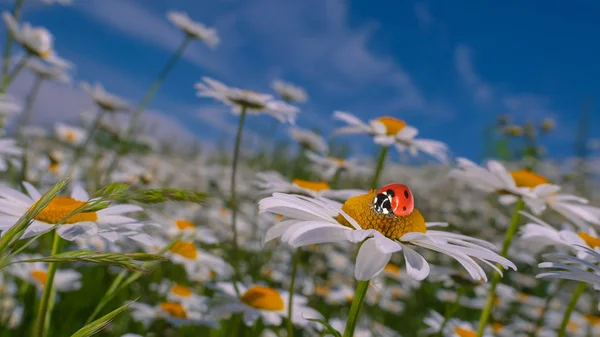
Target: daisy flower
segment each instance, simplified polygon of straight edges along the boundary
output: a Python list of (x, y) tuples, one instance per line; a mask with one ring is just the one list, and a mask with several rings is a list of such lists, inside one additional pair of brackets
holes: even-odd
[[(284, 291), (259, 285), (254, 285), (249, 288), (238, 282), (238, 288), (242, 296), (237, 298), (233, 283), (222, 282), (216, 284), (217, 289), (223, 292), (224, 298), (217, 299), (217, 303), (214, 304), (212, 308), (216, 315), (228, 316), (235, 313), (242, 313), (245, 326), (253, 326), (257, 319), (262, 318), (263, 323), (268, 326), (279, 326), (287, 316), (288, 310), (288, 293)], [(295, 324), (303, 327), (314, 324), (306, 318), (320, 318), (321, 316), (317, 311), (307, 306), (308, 299), (295, 293), (293, 302), (292, 315), (291, 321)]]
[(26, 62), (26, 67), (38, 77), (41, 79), (55, 81), (59, 83), (70, 83), (71, 79), (67, 72), (68, 68), (64, 67), (49, 65), (37, 59), (31, 59)]
[(405, 121), (397, 119), (393, 117), (380, 117), (365, 123), (355, 116), (349, 113), (340, 111), (334, 111), (334, 118), (345, 122), (348, 126), (339, 128), (333, 132), (334, 135), (345, 134), (367, 134), (373, 136), (374, 142), (382, 146), (387, 146), (394, 145), (399, 152), (403, 152), (408, 151), (411, 155), (416, 156), (419, 152), (423, 152), (433, 157), (441, 162), (446, 162), (447, 158), (448, 146), (444, 143), (438, 141), (427, 139), (416, 139), (418, 132), (417, 128), (407, 125)]
[(264, 113), (270, 115), (283, 123), (287, 123), (294, 124), (296, 115), (299, 111), (299, 109), (284, 102), (274, 100), (272, 95), (258, 93), (256, 92), (229, 87), (222, 83), (207, 77), (202, 77), (203, 82), (196, 83), (195, 86), (198, 91), (196, 96), (203, 97), (210, 97), (222, 102), (227, 105), (232, 107), (232, 112), (238, 116), (244, 108), (247, 114), (259, 114)]
[(304, 89), (300, 87), (294, 85), (290, 83), (279, 80), (273, 81), (272, 87), (278, 94), (283, 100), (289, 103), (303, 103), (307, 101), (308, 97)]
[(547, 259), (559, 261), (560, 262), (543, 262), (538, 265), (540, 268), (552, 270), (538, 274), (536, 278), (546, 278), (563, 279), (579, 281), (591, 284), (597, 289), (600, 289), (600, 268), (596, 265), (600, 260), (600, 253), (586, 247), (580, 246), (577, 248), (584, 251), (589, 255), (589, 259), (583, 259), (565, 254), (559, 253), (547, 254), (543, 256)]
[[(100, 235), (109, 239), (117, 239), (114, 227), (121, 229), (131, 229), (138, 223), (135, 219), (125, 216), (126, 213), (141, 211), (141, 207), (134, 205), (123, 204), (121, 205), (111, 205), (99, 211), (87, 212), (81, 212), (66, 219), (56, 229), (59, 236), (68, 241), (72, 241), (78, 238), (85, 238)], [(31, 237), (49, 231), (58, 223), (90, 199), (88, 195), (79, 184), (75, 184), (72, 190), (71, 196), (57, 196), (36, 216), (21, 238)], [(10, 228), (41, 198), (42, 194), (32, 185), (27, 182), (23, 182), (27, 194), (8, 187), (0, 187), (0, 230), (6, 230)]]
[(195, 293), (194, 289), (178, 283), (175, 283), (169, 280), (165, 279), (159, 284), (151, 284), (150, 288), (156, 291), (160, 294), (166, 296), (167, 300), (171, 302), (186, 303), (193, 307), (198, 308), (202, 308), (207, 309), (207, 302), (208, 298), (199, 295)]
[(152, 322), (158, 319), (163, 319), (175, 326), (190, 325), (202, 325), (212, 327), (216, 327), (217, 323), (211, 316), (206, 314), (204, 311), (185, 303), (171, 302), (164, 302), (153, 306), (145, 303), (137, 302), (132, 302), (128, 308), (132, 311), (131, 315), (134, 320), (142, 323), (147, 329)]
[(20, 166), (21, 162), (17, 159), (22, 156), (22, 150), (17, 144), (16, 140), (12, 139), (0, 139), (0, 172), (5, 172), (8, 168), (8, 161), (14, 166)]
[(97, 106), (106, 111), (113, 112), (126, 111), (130, 109), (129, 103), (123, 99), (113, 94), (107, 92), (101, 84), (97, 82), (92, 85), (92, 84), (86, 82), (82, 82), (81, 86), (83, 90), (89, 94)]
[(188, 239), (192, 238), (196, 239), (200, 242), (207, 244), (214, 244), (219, 242), (219, 240), (212, 229), (198, 226), (194, 222), (184, 215), (182, 216), (167, 216), (154, 212), (149, 214), (152, 219), (157, 222), (155, 228), (165, 233), (167, 237), (174, 238), (182, 235), (184, 239)]
[(486, 167), (479, 166), (466, 158), (457, 158), (457, 168), (450, 171), (450, 176), (464, 182), (472, 187), (489, 193), (494, 192), (499, 194), (499, 202), (506, 205), (511, 204), (522, 198), (529, 209), (536, 215), (540, 215), (546, 208), (550, 208), (579, 227), (585, 227), (587, 223), (600, 225), (600, 208), (588, 205), (588, 200), (577, 196), (566, 194), (558, 194), (561, 186), (550, 184), (544, 176), (525, 170), (521, 170), (509, 172), (502, 164), (493, 160), (488, 161)]
[(356, 189), (335, 190), (331, 190), (329, 186), (326, 182), (315, 182), (298, 179), (295, 179), (291, 182), (286, 181), (284, 177), (277, 172), (273, 171), (257, 173), (257, 180), (256, 184), (263, 194), (269, 195), (275, 192), (279, 192), (305, 195), (313, 197), (324, 197), (334, 199), (347, 199), (353, 196), (366, 193), (365, 191)]
[[(7, 273), (35, 286), (38, 290), (42, 290), (46, 283), (48, 275), (48, 263), (42, 262), (18, 263), (6, 267)], [(75, 270), (69, 269), (57, 269), (54, 278), (53, 288), (60, 292), (65, 292), (77, 290), (81, 287), (81, 274)], [(14, 259), (17, 261), (43, 257), (40, 255), (33, 255), (21, 254)]]
[(167, 16), (168, 20), (172, 22), (176, 26), (180, 29), (188, 36), (199, 40), (203, 42), (210, 47), (214, 47), (219, 44), (220, 41), (215, 28), (211, 28), (207, 27), (201, 23), (192, 20), (185, 12), (175, 11), (168, 11)]
[(318, 153), (326, 153), (328, 150), (328, 145), (326, 141), (323, 137), (316, 133), (310, 130), (305, 129), (296, 127), (291, 127), (289, 130), (290, 137), (303, 146)]
[(346, 242), (361, 243), (355, 266), (355, 277), (359, 280), (370, 280), (381, 272), (389, 262), (393, 252), (403, 251), (406, 262), (407, 273), (414, 279), (421, 280), (428, 276), (430, 268), (428, 262), (411, 247), (417, 246), (436, 251), (456, 259), (469, 273), (472, 278), (478, 280), (487, 280), (486, 274), (473, 258), (481, 261), (499, 271), (491, 262), (495, 262), (506, 268), (516, 269), (514, 264), (491, 250), (495, 248), (493, 244), (463, 235), (429, 229), (436, 226), (444, 226), (446, 223), (426, 223), (420, 212), (416, 209), (407, 216), (400, 217), (376, 213), (372, 205), (377, 193), (373, 190), (368, 193), (350, 198), (343, 205), (327, 199), (277, 193), (260, 201), (259, 206), (260, 212), (269, 212), (284, 215), (283, 220), (266, 232), (265, 242), (278, 238), (294, 247), (331, 242)]
[(308, 150), (306, 153), (307, 158), (315, 164), (315, 171), (319, 172), (324, 179), (330, 180), (337, 174), (344, 171), (354, 171), (360, 174), (369, 174), (372, 168), (359, 165), (358, 160), (356, 159), (345, 159), (329, 156), (325, 156)]
[(7, 94), (0, 93), (0, 116), (5, 117), (5, 116), (14, 115), (20, 112), (21, 111), (21, 107), (16, 103), (13, 97)]
[(206, 251), (197, 248), (193, 242), (187, 241), (179, 240), (169, 249), (168, 256), (174, 263), (183, 265), (190, 278), (194, 278), (195, 275), (202, 271), (206, 271), (214, 275), (222, 275), (226, 276), (231, 274), (232, 270), (231, 266), (221, 258)]
[(15, 18), (8, 12), (3, 12), (2, 17), (6, 24), (9, 31), (13, 37), (29, 54), (34, 55), (47, 61), (57, 64), (64, 64), (64, 61), (55, 55), (53, 48), (53, 36), (48, 30), (42, 27), (34, 27), (27, 23), (19, 24)]
[[(477, 333), (474, 327), (471, 323), (454, 318), (449, 320), (443, 332), (445, 337), (477, 337)], [(483, 332), (483, 337), (491, 337), (494, 335), (487, 329)]]
[(54, 130), (57, 138), (61, 141), (69, 144), (74, 146), (78, 146), (82, 145), (85, 141), (87, 137), (87, 131), (82, 128), (58, 122), (60, 123), (55, 123)]

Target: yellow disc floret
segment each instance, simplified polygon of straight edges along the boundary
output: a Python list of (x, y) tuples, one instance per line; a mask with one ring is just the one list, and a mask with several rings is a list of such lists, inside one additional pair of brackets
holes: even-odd
[(187, 313), (186, 311), (181, 304), (174, 302), (164, 302), (160, 304), (161, 309), (168, 313), (173, 317), (180, 318), (187, 318)]
[(578, 235), (589, 247), (594, 248), (600, 247), (600, 238), (598, 238), (584, 232), (579, 232)]
[(31, 272), (31, 277), (39, 281), (41, 285), (45, 285), (47, 280), (48, 273), (46, 271), (38, 270), (36, 269)]
[(386, 134), (390, 136), (396, 135), (399, 131), (400, 131), (406, 126), (406, 122), (403, 121), (392, 117), (389, 117), (385, 116), (387, 117), (382, 117), (375, 119), (376, 121), (381, 123), (382, 124), (386, 127)]
[(98, 217), (96, 212), (81, 212), (73, 215), (66, 219), (64, 218), (80, 207), (85, 204), (85, 202), (76, 200), (72, 198), (59, 196), (52, 199), (50, 203), (39, 213), (35, 217), (36, 220), (52, 224), (56, 224), (60, 221), (63, 220), (62, 224), (74, 224), (74, 223), (90, 221), (92, 222), (97, 221)]
[[(398, 216), (387, 214), (379, 214), (373, 210), (372, 203), (376, 195), (376, 191), (372, 190), (369, 193), (353, 197), (347, 200), (342, 207), (342, 210), (355, 220), (363, 230), (370, 229), (374, 229), (378, 231), (388, 238), (395, 240), (410, 232), (415, 232), (426, 233), (426, 228), (425, 221), (422, 215), (416, 208), (409, 215), (403, 216)], [(337, 221), (346, 226), (354, 228), (340, 213), (337, 217)]]
[(250, 306), (254, 308), (271, 311), (279, 311), (284, 309), (284, 303), (278, 291), (274, 289), (262, 286), (251, 286), (241, 297), (241, 301)]
[(325, 190), (329, 190), (330, 188), (327, 182), (314, 182), (303, 180), (298, 179), (294, 179), (292, 183), (302, 188), (317, 192), (319, 192)]
[(175, 221), (175, 223), (178, 228), (178, 229), (183, 230), (189, 228), (193, 228), (195, 227), (193, 223), (190, 221), (183, 219), (179, 219)]
[(197, 250), (195, 246), (192, 242), (186, 242), (179, 240), (170, 248), (170, 251), (174, 253), (182, 256), (188, 259), (194, 259), (196, 258), (198, 254)]
[(541, 175), (535, 173), (527, 170), (521, 170), (517, 171), (512, 171), (510, 174), (518, 187), (524, 187), (533, 188), (539, 185), (545, 184), (549, 183), (547, 179)]

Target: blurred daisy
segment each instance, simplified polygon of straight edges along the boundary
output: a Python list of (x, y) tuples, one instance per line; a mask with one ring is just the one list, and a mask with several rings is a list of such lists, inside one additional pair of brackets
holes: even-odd
[(19, 24), (15, 18), (9, 12), (3, 12), (2, 16), (6, 24), (9, 31), (13, 37), (30, 55), (34, 55), (47, 61), (52, 62), (58, 65), (66, 63), (56, 55), (53, 49), (53, 36), (48, 30), (42, 27), (33, 27), (28, 23)]
[(192, 276), (196, 274), (200, 271), (207, 271), (214, 274), (221, 275), (229, 275), (232, 270), (231, 266), (220, 257), (203, 250), (198, 249), (193, 242), (178, 240), (169, 250), (168, 257), (175, 263), (183, 265), (188, 275)]
[(87, 137), (87, 131), (79, 127), (74, 126), (59, 122), (55, 124), (54, 129), (56, 135), (59, 140), (74, 146), (78, 146), (82, 145), (85, 141)]
[(15, 115), (21, 111), (21, 107), (17, 104), (13, 97), (7, 94), (0, 93), (0, 116), (2, 117)]
[[(81, 212), (66, 219), (56, 229), (59, 236), (68, 241), (72, 241), (78, 238), (83, 238), (101, 235), (110, 238), (116, 233), (107, 230), (114, 226), (124, 229), (132, 228), (138, 221), (124, 215), (127, 213), (141, 211), (141, 206), (123, 204), (109, 206), (101, 210), (92, 212)], [(25, 238), (49, 231), (58, 223), (91, 198), (79, 184), (75, 184), (70, 197), (62, 196), (55, 197), (35, 218), (21, 238)], [(8, 187), (0, 187), (0, 230), (6, 230), (10, 228), (41, 198), (42, 194), (31, 184), (23, 182), (27, 194)], [(107, 233), (101, 233), (100, 229), (104, 229)]]
[(273, 81), (272, 87), (279, 95), (283, 100), (289, 103), (303, 103), (307, 101), (308, 97), (304, 89), (300, 87), (294, 85), (280, 80)]
[(306, 153), (307, 158), (315, 164), (316, 171), (319, 172), (324, 179), (329, 180), (336, 176), (335, 175), (345, 171), (351, 171), (359, 173), (370, 174), (372, 168), (360, 165), (356, 159), (343, 159), (329, 156), (325, 156), (308, 150)]
[(557, 194), (562, 187), (550, 184), (544, 176), (525, 170), (521, 170), (509, 172), (502, 164), (493, 160), (487, 162), (486, 168), (479, 166), (466, 158), (457, 158), (457, 168), (451, 171), (450, 176), (462, 181), (473, 187), (489, 193), (494, 192), (499, 194), (499, 202), (506, 205), (513, 203), (522, 198), (526, 205), (535, 215), (540, 215), (547, 207), (560, 214), (579, 227), (585, 227), (587, 222), (600, 225), (600, 208), (587, 205), (588, 200), (577, 196), (566, 194)]
[(92, 85), (86, 82), (82, 82), (81, 86), (83, 90), (87, 92), (91, 96), (97, 106), (106, 111), (113, 112), (126, 111), (130, 109), (129, 103), (123, 99), (113, 94), (107, 92), (101, 84), (97, 82)]
[(328, 150), (328, 144), (324, 138), (313, 131), (296, 127), (291, 127), (289, 130), (289, 136), (301, 145), (305, 147), (318, 153), (326, 153)]
[(181, 284), (172, 282), (172, 281), (165, 279), (159, 284), (151, 284), (150, 287), (161, 295), (166, 296), (167, 300), (171, 302), (186, 303), (193, 307), (201, 309), (207, 309), (207, 302), (208, 298), (199, 295), (191, 288)]
[(517, 270), (513, 263), (493, 252), (494, 244), (459, 234), (427, 229), (436, 226), (444, 226), (444, 223), (426, 223), (423, 217), (416, 208), (411, 214), (403, 217), (391, 216), (375, 213), (372, 204), (377, 192), (373, 190), (368, 193), (350, 198), (343, 205), (327, 199), (277, 193), (259, 202), (260, 212), (269, 212), (284, 215), (284, 220), (268, 230), (264, 242), (279, 238), (293, 247), (300, 247), (320, 243), (349, 241), (355, 243), (361, 243), (355, 266), (355, 277), (359, 280), (369, 280), (381, 273), (390, 260), (392, 253), (403, 251), (406, 262), (407, 273), (414, 279), (421, 280), (427, 277), (430, 269), (427, 261), (409, 246), (418, 246), (442, 253), (456, 259), (469, 273), (472, 278), (487, 280), (486, 274), (473, 258), (483, 262), (501, 272), (492, 262), (498, 263), (505, 268), (510, 267)]
[(16, 140), (12, 139), (0, 139), (0, 172), (5, 172), (8, 168), (8, 162), (10, 162), (13, 166), (17, 167), (21, 164), (18, 158), (22, 156), (22, 150), (17, 144)]
[(258, 179), (256, 183), (262, 194), (269, 195), (276, 192), (299, 194), (315, 197), (324, 197), (332, 199), (342, 199), (344, 200), (357, 195), (365, 193), (367, 191), (354, 189), (335, 190), (331, 190), (329, 186), (326, 182), (315, 182), (297, 179), (295, 179), (291, 182), (286, 181), (285, 178), (275, 171), (257, 173), (257, 177)]
[[(449, 320), (443, 332), (445, 337), (477, 337), (477, 333), (474, 327), (471, 323), (454, 318)], [(494, 335), (487, 329), (483, 332), (483, 337), (491, 337)]]
[[(237, 298), (233, 283), (227, 283), (223, 282), (216, 285), (217, 289), (221, 291), (225, 296), (224, 298), (216, 299), (216, 303), (213, 305), (212, 310), (216, 315), (228, 317), (232, 314), (239, 313), (243, 313), (243, 321), (246, 326), (253, 326), (257, 319), (262, 318), (263, 323), (268, 326), (278, 326), (282, 323), (283, 318), (287, 318), (288, 308), (288, 293), (276, 289), (258, 285), (254, 285), (249, 288), (242, 284), (238, 284), (238, 288), (242, 296)], [(293, 302), (292, 316), (291, 320), (295, 325), (306, 326), (314, 324), (306, 318), (320, 318), (321, 316), (317, 311), (307, 306), (308, 301), (305, 297), (295, 294)]]
[[(42, 290), (46, 283), (48, 275), (48, 263), (40, 262), (34, 262), (30, 263), (19, 263), (11, 265), (6, 268), (7, 273), (35, 286), (38, 290)], [(56, 291), (65, 292), (77, 290), (81, 288), (81, 274), (75, 270), (69, 269), (57, 269), (54, 278), (53, 286)], [(29, 259), (40, 258), (43, 256), (37, 255), (33, 255), (21, 254), (15, 258), (15, 261), (27, 260)]]
[(374, 143), (384, 146), (394, 145), (399, 152), (403, 152), (408, 151), (411, 155), (416, 156), (419, 152), (423, 152), (433, 157), (441, 162), (447, 162), (447, 157), (448, 147), (445, 143), (428, 139), (416, 139), (418, 132), (417, 128), (407, 125), (405, 121), (397, 119), (393, 117), (380, 117), (365, 123), (355, 116), (349, 113), (340, 111), (334, 111), (334, 118), (342, 121), (348, 124), (348, 126), (339, 128), (334, 131), (333, 135), (348, 134), (368, 134), (374, 137)]
[[(600, 268), (596, 264), (600, 262), (600, 253), (586, 247), (580, 246), (577, 248), (584, 251), (589, 255), (589, 259), (583, 259), (565, 254), (559, 253), (548, 254), (544, 255), (544, 259), (555, 260), (560, 262), (543, 262), (539, 264), (539, 268), (548, 269), (553, 269), (548, 271), (541, 273), (536, 276), (538, 278), (548, 278), (572, 280), (584, 282), (591, 284), (597, 289), (600, 289)], [(595, 263), (589, 262), (590, 260)]]
[(38, 78), (46, 80), (51, 80), (60, 83), (70, 83), (71, 79), (67, 72), (68, 68), (64, 67), (55, 66), (50, 64), (45, 63), (37, 59), (29, 59), (26, 64), (26, 67), (38, 77)]
[(188, 13), (177, 11), (169, 11), (167, 14), (167, 18), (176, 26), (180, 29), (187, 35), (193, 38), (198, 39), (203, 42), (210, 47), (214, 47), (219, 44), (220, 41), (215, 28), (209, 28), (198, 22), (191, 20), (187, 14)]
[(163, 302), (154, 306), (148, 304), (137, 302), (132, 302), (129, 307), (131, 311), (131, 315), (134, 320), (142, 323), (147, 329), (152, 322), (158, 319), (163, 319), (175, 326), (188, 325), (203, 325), (215, 328), (218, 325), (212, 317), (201, 310), (185, 303), (171, 302)]
[(259, 114), (264, 113), (270, 115), (283, 123), (288, 123), (293, 124), (299, 109), (284, 102), (274, 100), (271, 95), (229, 87), (222, 83), (207, 77), (202, 77), (203, 82), (196, 83), (195, 86), (198, 91), (196, 96), (203, 97), (211, 97), (222, 102), (227, 105), (232, 107), (232, 112), (238, 116), (244, 108), (248, 114)]
[(161, 213), (153, 212), (149, 214), (152, 219), (157, 222), (156, 228), (162, 231), (170, 238), (174, 238), (182, 235), (184, 239), (189, 239), (191, 238), (196, 239), (200, 242), (207, 244), (213, 244), (219, 242), (219, 240), (212, 229), (198, 226), (195, 223), (184, 216), (166, 216)]

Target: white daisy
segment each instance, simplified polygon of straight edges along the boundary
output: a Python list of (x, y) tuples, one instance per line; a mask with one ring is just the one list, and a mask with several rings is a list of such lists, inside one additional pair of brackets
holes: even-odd
[[(245, 326), (253, 326), (258, 318), (262, 318), (263, 323), (268, 326), (279, 326), (287, 316), (288, 310), (288, 299), (289, 297), (287, 292), (259, 285), (254, 285), (249, 288), (242, 284), (238, 283), (238, 288), (242, 296), (237, 298), (233, 283), (220, 282), (216, 284), (217, 289), (221, 291), (226, 297), (217, 299), (217, 302), (213, 305), (212, 310), (216, 315), (228, 316), (235, 313), (242, 313)], [(292, 321), (295, 325), (306, 326), (314, 324), (306, 318), (320, 318), (321, 316), (317, 311), (307, 306), (308, 301), (305, 297), (295, 294), (293, 298)]]
[(20, 112), (21, 111), (21, 107), (16, 102), (13, 97), (7, 94), (0, 93), (0, 115), (1, 117), (14, 115)]
[[(134, 205), (111, 205), (104, 209), (93, 212), (82, 212), (74, 215), (65, 220), (56, 230), (59, 236), (68, 241), (72, 241), (78, 238), (85, 238), (100, 235), (112, 241), (118, 239), (120, 231), (129, 231), (141, 226), (136, 219), (125, 216), (126, 213), (141, 211), (141, 207)], [(70, 197), (62, 196), (55, 197), (34, 219), (21, 238), (25, 238), (46, 232), (52, 229), (56, 224), (91, 198), (79, 184), (74, 184)], [(4, 231), (10, 228), (41, 198), (42, 194), (31, 184), (23, 182), (27, 194), (8, 187), (0, 187), (0, 230)]]
[(61, 141), (69, 144), (75, 146), (79, 146), (83, 144), (86, 139), (88, 134), (86, 130), (82, 128), (59, 122), (55, 124), (54, 129), (57, 138)]
[(294, 124), (296, 115), (299, 111), (299, 109), (284, 102), (274, 100), (272, 95), (264, 94), (236, 88), (229, 87), (222, 83), (207, 77), (202, 77), (203, 82), (196, 83), (195, 86), (198, 91), (196, 96), (203, 97), (210, 97), (220, 101), (227, 105), (232, 107), (233, 114), (240, 114), (243, 109), (246, 109), (246, 113), (251, 114), (257, 114), (264, 113), (270, 115), (283, 123), (287, 123)]
[[(26, 282), (35, 286), (38, 290), (42, 290), (46, 283), (48, 275), (48, 263), (40, 262), (34, 262), (32, 263), (18, 263), (8, 266), (5, 270), (10, 274)], [(65, 292), (77, 290), (81, 287), (81, 274), (73, 269), (57, 269), (54, 277), (53, 288), (60, 292)], [(33, 255), (21, 254), (15, 258), (15, 261), (28, 260), (28, 259), (41, 258), (41, 255)]]
[(303, 146), (318, 153), (326, 153), (328, 150), (328, 144), (324, 138), (313, 131), (296, 127), (291, 127), (289, 130), (289, 136)]
[(60, 64), (64, 62), (55, 55), (53, 48), (53, 36), (48, 30), (42, 27), (33, 27), (28, 23), (19, 24), (15, 18), (9, 12), (3, 12), (2, 16), (11, 34), (14, 38), (28, 53), (39, 57), (50, 62)]
[(135, 302), (130, 304), (131, 315), (134, 320), (142, 323), (147, 329), (153, 321), (159, 319), (164, 319), (175, 326), (188, 325), (203, 325), (215, 328), (217, 325), (216, 321), (209, 315), (203, 311), (186, 303), (170, 302), (163, 302), (154, 306), (139, 302)]
[(208, 309), (207, 302), (208, 298), (197, 294), (194, 289), (187, 286), (165, 279), (159, 284), (151, 284), (150, 288), (156, 291), (160, 294), (166, 297), (168, 301), (173, 302), (181, 303), (185, 303), (192, 307), (204, 310)]
[(130, 104), (123, 99), (113, 94), (107, 92), (101, 84), (97, 82), (92, 85), (86, 82), (82, 82), (81, 86), (83, 90), (90, 94), (95, 103), (101, 108), (107, 111), (113, 112), (124, 111), (130, 110)]
[(416, 156), (419, 152), (423, 152), (444, 163), (447, 161), (448, 146), (445, 143), (428, 139), (416, 139), (418, 132), (417, 128), (407, 125), (405, 121), (397, 119), (393, 117), (380, 117), (365, 123), (355, 116), (349, 113), (340, 111), (334, 111), (334, 118), (342, 121), (348, 124), (349, 126), (339, 128), (333, 132), (334, 135), (345, 134), (368, 134), (374, 137), (374, 143), (384, 146), (394, 145), (399, 152), (408, 151), (411, 155)]
[(381, 272), (390, 260), (392, 253), (403, 250), (408, 274), (414, 279), (421, 280), (428, 276), (430, 267), (426, 260), (409, 246), (418, 246), (442, 253), (456, 259), (469, 273), (476, 280), (488, 280), (485, 272), (476, 262), (473, 257), (499, 271), (491, 262), (496, 262), (505, 267), (517, 268), (513, 263), (493, 252), (494, 245), (487, 242), (463, 235), (428, 229), (436, 226), (445, 225), (441, 223), (427, 223), (417, 209), (405, 217), (390, 216), (376, 213), (372, 205), (376, 192), (372, 191), (366, 194), (353, 197), (342, 204), (323, 198), (315, 198), (277, 193), (259, 202), (260, 212), (269, 212), (284, 215), (284, 220), (266, 232), (265, 242), (278, 238), (294, 247), (300, 247), (320, 243), (349, 241), (355, 243), (362, 243), (356, 260), (355, 277), (359, 280), (370, 280)]
[(0, 139), (0, 172), (5, 172), (8, 168), (8, 161), (15, 167), (19, 167), (21, 163), (18, 159), (22, 156), (22, 150), (17, 144), (16, 140), (12, 139)]
[(50, 65), (41, 61), (37, 59), (29, 59), (26, 64), (26, 67), (35, 74), (38, 78), (45, 79), (55, 81), (61, 83), (71, 83), (71, 78), (67, 72), (68, 68)]
[(319, 172), (324, 179), (330, 180), (337, 174), (344, 171), (349, 171), (366, 175), (371, 173), (372, 168), (364, 165), (359, 164), (358, 159), (343, 159), (335, 157), (322, 155), (308, 150), (306, 153), (307, 158), (315, 164), (315, 171)]
[(290, 83), (279, 80), (273, 81), (272, 87), (281, 97), (284, 101), (291, 103), (303, 103), (307, 101), (308, 97), (304, 89), (300, 87), (294, 85)]
[(291, 182), (286, 181), (284, 177), (277, 172), (273, 171), (257, 173), (257, 180), (256, 184), (263, 195), (269, 195), (277, 192), (299, 194), (315, 197), (322, 197), (334, 199), (344, 200), (354, 196), (366, 193), (367, 191), (355, 189), (331, 190), (327, 182), (317, 182), (307, 181), (299, 179), (295, 179)]
[(167, 14), (167, 18), (176, 26), (189, 36), (198, 39), (203, 42), (210, 47), (214, 47), (219, 44), (220, 41), (215, 28), (210, 28), (205, 26), (201, 23), (192, 20), (185, 12), (175, 11), (169, 11)]

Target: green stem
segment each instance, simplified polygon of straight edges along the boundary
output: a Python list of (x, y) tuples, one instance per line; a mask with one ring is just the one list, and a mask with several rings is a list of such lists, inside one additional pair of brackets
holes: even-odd
[(97, 317), (100, 312), (105, 306), (114, 296), (116, 290), (122, 282), (125, 277), (127, 273), (127, 270), (122, 270), (118, 275), (113, 281), (110, 287), (107, 291), (104, 296), (101, 300), (96, 306), (92, 314), (88, 318), (84, 325), (86, 325), (90, 323)]
[(348, 319), (343, 336), (344, 337), (353, 337), (354, 333), (359, 317), (359, 313), (366, 295), (369, 285), (369, 280), (364, 281), (359, 281), (356, 288), (355, 295), (351, 307)]
[[(479, 325), (477, 335), (478, 337), (482, 337), (495, 300), (495, 290), (501, 278), (501, 274), (495, 271), (488, 294), (486, 304), (480, 316)], [(501, 252), (501, 257), (506, 257), (510, 246), (515, 235), (518, 229), (520, 217), (520, 213), (524, 208), (525, 205), (523, 200), (520, 198), (515, 207), (510, 224), (505, 236)], [(498, 267), (502, 269), (502, 266)]]
[[(49, 263), (49, 264), (47, 277), (39, 307), (36, 322), (34, 329), (33, 337), (42, 337), (44, 334), (48, 312), (48, 324), (49, 322), (50, 310), (49, 305), (51, 297), (54, 295), (54, 278), (56, 271), (58, 265), (54, 262)], [(55, 229), (51, 255), (57, 255), (60, 251), (61, 243), (61, 239), (56, 230)]]
[(390, 146), (383, 146), (380, 151), (379, 157), (375, 173), (372, 180), (371, 185), (371, 189), (377, 189), (380, 176), (386, 159), (389, 147)]
[[(180, 58), (188, 44), (192, 41), (192, 37), (186, 34), (186, 35), (175, 52), (171, 56), (162, 69), (148, 91), (142, 99), (133, 114), (128, 127), (125, 133), (125, 142), (122, 144), (127, 144), (128, 140), (132, 139), (138, 122), (143, 112), (164, 81), (167, 76), (176, 64)], [(117, 165), (123, 154), (123, 148), (121, 148), (116, 154), (106, 172), (107, 179), (115, 168), (116, 170)]]
[[(9, 30), (7, 29), (6, 45), (4, 51), (2, 69), (2, 89), (0, 92), (5, 92), (6, 88), (8, 84), (8, 77), (10, 64), (12, 45), (14, 41), (13, 37)], [(21, 10), (24, 0), (16, 0), (12, 12), (12, 14), (16, 21), (19, 21)]]
[(557, 337), (564, 337), (565, 335), (567, 326), (569, 322), (571, 315), (575, 308), (580, 296), (585, 290), (588, 284), (584, 282), (579, 282), (579, 283), (574, 292), (568, 305), (563, 317)]
[(236, 278), (233, 283), (237, 295), (241, 296), (237, 285), (237, 281), (241, 281), (241, 277), (239, 268), (238, 243), (237, 222), (236, 177), (241, 142), (246, 116), (246, 109), (245, 105), (242, 109), (240, 117), (236, 136), (232, 166), (230, 192), (232, 215), (232, 228), (233, 238), (232, 240), (233, 266), (235, 270), (235, 274)]
[(294, 328), (292, 319), (293, 307), (293, 300), (295, 281), (299, 259), (300, 249), (298, 249), (293, 253), (293, 257), (291, 276), (290, 286), (289, 287), (288, 308), (287, 312), (288, 316), (287, 325), (287, 337), (293, 337), (294, 332)]

